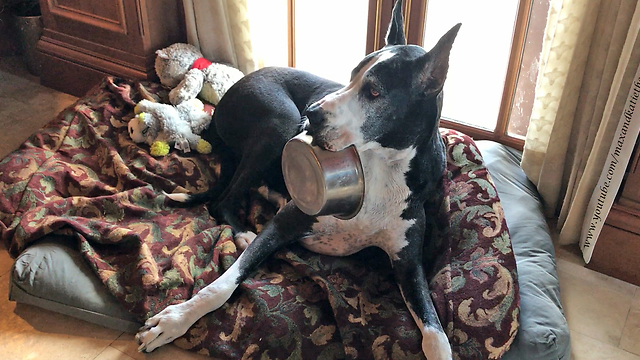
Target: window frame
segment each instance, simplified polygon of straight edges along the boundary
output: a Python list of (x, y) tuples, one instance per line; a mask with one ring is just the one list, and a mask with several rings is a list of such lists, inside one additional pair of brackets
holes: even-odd
[[(441, 126), (461, 131), (477, 140), (491, 140), (522, 150), (524, 146), (524, 139), (515, 136), (509, 135), (507, 131), (515, 94), (518, 77), (522, 62), (525, 40), (534, 0), (519, 0), (516, 21), (512, 38), (512, 43), (500, 108), (495, 129), (492, 131), (445, 119), (441, 119)], [(387, 27), (391, 17), (394, 0), (370, 0), (369, 9), (369, 25), (367, 43), (367, 54), (384, 46)], [(405, 35), (408, 43), (423, 46), (423, 40), (427, 6), (428, 0), (405, 0), (403, 12), (405, 20)]]
[[(524, 138), (508, 135), (508, 127), (519, 74), (522, 62), (525, 41), (534, 0), (519, 0), (515, 24), (503, 92), (496, 126), (494, 130), (489, 130), (446, 119), (441, 119), (441, 126), (461, 131), (477, 140), (492, 140), (517, 149), (522, 150), (524, 146)], [(395, 0), (369, 0), (366, 54), (384, 47), (387, 28), (390, 20)], [(405, 20), (404, 29), (408, 44), (423, 45), (424, 30), (428, 0), (404, 0), (403, 7), (403, 13)], [(290, 67), (295, 67), (295, 0), (288, 0), (288, 9), (289, 31), (288, 37), (289, 51), (288, 58)]]

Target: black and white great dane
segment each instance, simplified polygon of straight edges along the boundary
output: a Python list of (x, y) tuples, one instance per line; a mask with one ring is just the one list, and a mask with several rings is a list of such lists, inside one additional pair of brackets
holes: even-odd
[[(190, 195), (170, 194), (171, 199), (191, 204), (208, 201), (211, 212), (234, 229), (236, 242), (249, 243), (235, 263), (217, 279), (185, 302), (170, 306), (148, 320), (136, 336), (140, 351), (151, 351), (180, 337), (202, 316), (221, 307), (230, 297), (239, 284), (249, 277), (259, 264), (276, 250), (294, 241), (317, 253), (338, 256), (350, 255), (368, 246), (377, 246), (388, 254), (403, 298), (423, 336), (422, 349), (428, 360), (452, 359), (451, 348), (434, 308), (424, 270), (422, 254), (426, 222), (425, 210), (440, 207), (442, 177), (445, 169), (445, 149), (438, 128), (442, 104), (442, 90), (448, 69), (449, 55), (460, 24), (448, 31), (429, 53), (419, 46), (407, 45), (403, 31), (402, 0), (396, 2), (386, 37), (386, 47), (366, 56), (353, 70), (349, 84), (345, 86), (291, 68), (265, 68), (247, 75), (227, 91), (215, 110), (214, 123), (204, 137), (211, 142), (222, 141), (235, 158), (222, 165), (222, 173), (232, 174), (224, 189), (215, 187), (207, 193)], [(341, 220), (331, 216), (310, 217), (298, 209), (292, 201), (284, 205), (257, 237), (244, 229), (237, 216), (241, 200), (250, 188), (257, 188), (264, 180), (271, 187), (284, 191), (280, 163), (283, 145), (303, 129), (307, 130), (318, 146), (334, 152), (355, 144), (362, 162), (366, 186), (362, 210), (353, 219)]]

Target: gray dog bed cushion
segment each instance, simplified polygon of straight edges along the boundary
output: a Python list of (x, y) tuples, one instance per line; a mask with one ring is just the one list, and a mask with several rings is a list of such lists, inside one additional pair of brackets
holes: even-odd
[(11, 273), (9, 299), (20, 303), (24, 303), (40, 307), (75, 317), (121, 331), (135, 333), (140, 326), (135, 317), (125, 310), (106, 289), (93, 272), (77, 250), (72, 239), (54, 235), (49, 235), (29, 248), (18, 257), (14, 263)]
[[(511, 235), (518, 268), (518, 280), (520, 288), (520, 329), (513, 345), (503, 358), (508, 360), (523, 359), (570, 359), (569, 332), (560, 301), (553, 246), (545, 219), (542, 213), (540, 200), (535, 188), (526, 177), (519, 166), (521, 155), (518, 151), (493, 142), (479, 141), (478, 145), (500, 196)], [(59, 238), (46, 237), (27, 249), (17, 258), (11, 274), (10, 300), (31, 304), (115, 329), (133, 333), (140, 325), (107, 291), (80, 255), (71, 239), (61, 243)]]
[(556, 269), (554, 248), (543, 212), (540, 198), (535, 187), (528, 179), (520, 167), (521, 152), (497, 143), (488, 141), (476, 141), (498, 192), (505, 214), (506, 221), (509, 228), (518, 269), (518, 281), (520, 288), (520, 328), (511, 350), (502, 358), (507, 360), (534, 359), (570, 359), (570, 344), (569, 331), (560, 300), (560, 289)]

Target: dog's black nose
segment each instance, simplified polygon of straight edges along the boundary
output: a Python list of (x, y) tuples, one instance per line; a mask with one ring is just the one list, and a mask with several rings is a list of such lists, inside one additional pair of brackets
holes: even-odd
[(325, 115), (320, 103), (316, 101), (316, 103), (311, 104), (306, 110), (304, 114), (309, 120), (309, 123), (313, 126), (318, 125), (322, 123)]

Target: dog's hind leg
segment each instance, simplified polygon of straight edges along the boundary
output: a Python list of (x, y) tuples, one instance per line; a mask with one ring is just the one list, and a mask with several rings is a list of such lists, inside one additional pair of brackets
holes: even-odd
[(268, 201), (273, 204), (277, 207), (277, 211), (279, 211), (285, 206), (288, 201), (287, 198), (278, 192), (270, 189), (265, 185), (257, 189), (258, 193), (262, 196)]
[(212, 208), (216, 205), (229, 183), (235, 172), (236, 167), (235, 160), (230, 149), (227, 148), (218, 141), (211, 143), (215, 150), (214, 153), (218, 154), (218, 158), (220, 169), (218, 177), (215, 183), (206, 191), (199, 193), (188, 194), (184, 193), (164, 193), (167, 197), (178, 204), (182, 207), (190, 207), (204, 203), (208, 203), (209, 212), (212, 213)]
[(240, 249), (245, 249), (251, 241), (255, 238), (255, 234), (248, 230), (244, 222), (239, 217), (240, 210), (250, 188), (258, 188), (266, 174), (274, 164), (271, 164), (279, 158), (279, 154), (272, 155), (259, 150), (250, 153), (243, 157), (238, 166), (228, 186), (220, 196), (219, 200), (214, 208), (210, 209), (213, 216), (220, 222), (230, 225), (234, 232), (234, 241)]
[(171, 342), (186, 333), (189, 328), (204, 315), (221, 307), (230, 297), (239, 284), (254, 272), (261, 262), (278, 249), (291, 242), (296, 241), (311, 230), (315, 218), (303, 213), (291, 202), (268, 223), (260, 234), (240, 256), (232, 266), (213, 282), (201, 290), (190, 299), (182, 303), (171, 305), (156, 315), (147, 320), (136, 336), (136, 339), (140, 345), (138, 350), (148, 352), (152, 351), (158, 347)]
[[(257, 189), (258, 193), (262, 196), (268, 201), (273, 204), (277, 207), (277, 212), (281, 211), (285, 206), (288, 202), (287, 198), (275, 191), (270, 190), (265, 184)], [(240, 250), (244, 251), (248, 246), (256, 237), (257, 235), (251, 231), (245, 231), (234, 234), (234, 243)]]
[(251, 231), (243, 231), (245, 232), (236, 233), (234, 236), (234, 243), (239, 250), (243, 251), (247, 249), (248, 247), (254, 240), (257, 236), (258, 235)]
[[(258, 189), (265, 184), (277, 190), (285, 190), (280, 163), (282, 150), (287, 141), (298, 133), (300, 116), (295, 107), (288, 112), (282, 112), (277, 119), (264, 119), (264, 125), (256, 124), (254, 129), (237, 149), (240, 159), (229, 185), (221, 195), (217, 204), (212, 213), (218, 220), (231, 226), (236, 234), (247, 233), (246, 224), (238, 217), (243, 202), (247, 197), (250, 189)], [(279, 123), (278, 127), (271, 125)], [(244, 242), (241, 238), (239, 243)]]

